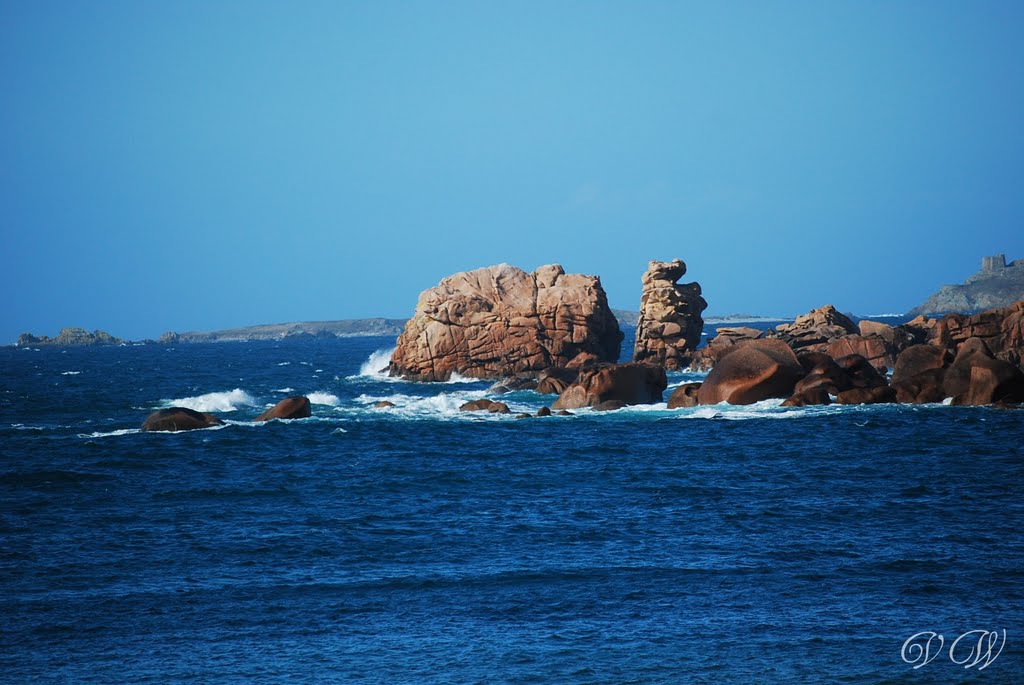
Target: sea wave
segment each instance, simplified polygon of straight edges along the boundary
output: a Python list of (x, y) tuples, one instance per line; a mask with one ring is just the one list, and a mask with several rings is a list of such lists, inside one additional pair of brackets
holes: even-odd
[(162, 401), (163, 406), (179, 406), (202, 412), (233, 412), (244, 406), (256, 406), (256, 400), (245, 391), (237, 387), (230, 391), (214, 392), (192, 397), (181, 398)]
[[(487, 412), (463, 412), (458, 409), (465, 403), (483, 397), (479, 391), (461, 390), (462, 391), (444, 392), (426, 397), (402, 394), (378, 395), (363, 394), (355, 398), (355, 402), (360, 405), (355, 411), (371, 411), (389, 416), (398, 416), (402, 418), (435, 419), (510, 417), (518, 413), (531, 413), (537, 410), (523, 403), (511, 401), (506, 396), (501, 400), (509, 406), (510, 414), (491, 414)], [(395, 405), (384, 412), (376, 409), (373, 405), (384, 400)], [(345, 411), (349, 409), (340, 407), (336, 410)]]
[(339, 398), (335, 395), (331, 393), (322, 391), (316, 391), (306, 395), (308, 398), (311, 404), (331, 406), (334, 407), (338, 406), (340, 402)]
[(273, 389), (272, 392), (277, 393), (290, 393), (295, 392), (295, 389), (290, 387), (285, 387), (283, 388)]
[(375, 350), (361, 366), (359, 372), (355, 377), (365, 377), (383, 380), (388, 380), (387, 370), (391, 357), (395, 350), (394, 348)]
[(81, 374), (81, 371), (66, 371), (61, 373), (61, 375), (68, 376)]

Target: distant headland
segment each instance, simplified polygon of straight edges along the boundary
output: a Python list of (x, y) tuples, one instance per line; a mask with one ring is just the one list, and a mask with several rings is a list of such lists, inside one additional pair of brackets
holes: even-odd
[(952, 312), (973, 313), (988, 309), (1008, 306), (1024, 298), (1024, 259), (1007, 263), (1004, 253), (982, 258), (982, 269), (966, 279), (963, 284), (944, 286), (926, 301), (909, 312), (910, 316), (924, 315), (933, 316)]

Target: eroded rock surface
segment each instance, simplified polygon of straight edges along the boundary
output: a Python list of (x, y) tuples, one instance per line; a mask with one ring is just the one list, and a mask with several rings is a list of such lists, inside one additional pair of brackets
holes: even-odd
[(421, 294), (415, 312), (398, 339), (389, 367), (389, 374), (414, 380), (445, 381), (456, 373), (475, 378), (501, 378), (523, 372), (539, 372), (550, 367), (578, 367), (591, 362), (616, 362), (623, 335), (608, 305), (599, 277), (565, 273), (559, 264), (541, 267), (531, 274), (506, 264), (451, 275)]
[(691, 355), (700, 341), (703, 328), (702, 312), (708, 307), (701, 294), (699, 283), (680, 284), (676, 282), (686, 273), (686, 264), (677, 258), (671, 262), (651, 261), (642, 278), (643, 289), (633, 359), (637, 362), (661, 365), (670, 370), (686, 368), (689, 364)]

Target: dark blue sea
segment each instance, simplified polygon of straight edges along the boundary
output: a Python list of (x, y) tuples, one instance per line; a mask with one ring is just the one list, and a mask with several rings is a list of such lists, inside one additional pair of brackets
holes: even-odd
[[(1024, 412), (947, 406), (780, 408), (777, 402), (668, 411), (664, 405), (544, 419), (458, 413), (460, 403), (482, 396), (488, 383), (408, 384), (380, 376), (392, 339), (355, 338), (81, 349), (0, 349), (0, 682), (12, 683), (1024, 683)], [(188, 405), (228, 419), (223, 428), (176, 434), (143, 434), (136, 430), (150, 411), (169, 405)], [(302, 393), (314, 400), (311, 419), (254, 424), (256, 414), (285, 395)], [(515, 411), (534, 411), (554, 398), (523, 392), (502, 397)], [(951, 647), (959, 636), (980, 629), (1006, 636), (982, 661), (976, 632)], [(913, 669), (914, 644), (925, 648), (923, 631), (934, 631), (926, 663)], [(393, 410), (371, 408), (380, 399), (395, 402)]]

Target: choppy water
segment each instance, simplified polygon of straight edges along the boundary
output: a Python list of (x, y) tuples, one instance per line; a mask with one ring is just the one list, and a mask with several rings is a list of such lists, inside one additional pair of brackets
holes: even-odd
[[(458, 404), (481, 395), (487, 383), (407, 384), (372, 375), (390, 340), (362, 339), (57, 350), (0, 349), (3, 373), (0, 389), (0, 614), (0, 681), (9, 682), (667, 683), (1024, 682), (1024, 446), (1024, 412), (938, 406), (782, 409), (775, 403), (669, 411), (658, 407), (540, 419), (458, 414)], [(900, 647), (912, 634), (933, 629), (947, 638), (980, 628), (1007, 630), (1005, 650), (984, 670), (962, 668), (944, 655), (917, 671), (900, 659)], [(150, 411), (175, 403), (223, 413), (227, 427), (190, 433), (144, 435), (135, 430)], [(264, 406), (294, 392), (311, 395), (314, 417), (292, 422), (251, 423)], [(514, 410), (536, 410), (553, 399), (526, 392), (502, 397)], [(393, 410), (370, 408), (383, 398), (399, 405)]]

